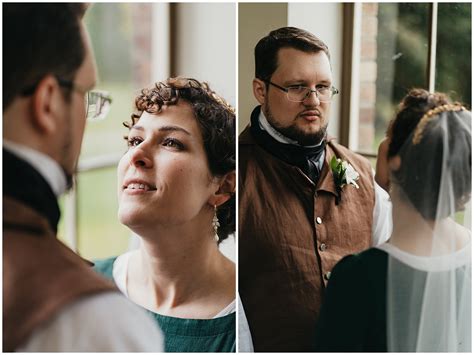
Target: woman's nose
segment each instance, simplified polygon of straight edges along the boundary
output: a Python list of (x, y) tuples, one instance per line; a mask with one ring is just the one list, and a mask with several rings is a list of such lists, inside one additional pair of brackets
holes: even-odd
[(137, 168), (149, 168), (153, 167), (153, 161), (149, 154), (150, 154), (147, 149), (142, 143), (141, 145), (136, 147), (131, 151), (130, 152), (130, 165), (131, 165)]

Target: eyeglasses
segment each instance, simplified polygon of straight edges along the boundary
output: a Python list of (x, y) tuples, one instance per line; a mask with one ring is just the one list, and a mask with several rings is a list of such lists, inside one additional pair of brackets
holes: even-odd
[(298, 85), (285, 88), (274, 83), (266, 79), (265, 82), (281, 90), (286, 93), (289, 101), (296, 102), (303, 102), (311, 93), (315, 93), (320, 102), (330, 102), (334, 95), (338, 94), (339, 90), (332, 86), (322, 86), (318, 87), (314, 90), (308, 87)]
[(86, 99), (86, 103), (87, 111), (86, 117), (88, 120), (97, 121), (102, 120), (106, 117), (109, 112), (112, 101), (111, 96), (107, 92), (98, 90), (92, 90), (87, 93)]
[[(63, 87), (71, 90), (75, 90), (84, 96), (86, 111), (86, 119), (92, 121), (98, 121), (104, 119), (107, 115), (110, 110), (110, 106), (112, 102), (112, 98), (106, 91), (94, 90), (87, 90), (82, 88), (76, 84), (72, 81), (68, 80), (58, 77), (56, 77), (59, 85)], [(33, 94), (38, 84), (37, 83), (23, 90), (21, 93), (24, 96), (28, 96)]]

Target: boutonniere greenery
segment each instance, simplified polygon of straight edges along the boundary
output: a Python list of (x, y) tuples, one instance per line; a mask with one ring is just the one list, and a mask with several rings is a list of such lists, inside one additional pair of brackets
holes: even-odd
[(359, 179), (359, 174), (353, 167), (353, 166), (346, 161), (339, 159), (334, 156), (331, 160), (330, 165), (333, 175), (336, 187), (337, 193), (336, 202), (336, 206), (341, 201), (341, 197), (342, 189), (345, 185), (352, 185), (358, 189), (359, 187), (356, 181)]

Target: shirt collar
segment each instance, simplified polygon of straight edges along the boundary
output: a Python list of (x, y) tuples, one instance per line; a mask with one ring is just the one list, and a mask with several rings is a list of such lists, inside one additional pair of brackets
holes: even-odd
[(66, 191), (67, 187), (67, 182), (65, 174), (63, 170), (57, 162), (47, 155), (23, 145), (9, 141), (4, 139), (3, 144), (3, 148), (8, 150), (31, 165), (40, 173), (50, 186), (54, 193), (58, 197)]
[[(259, 122), (259, 125), (261, 129), (266, 131), (272, 138), (281, 143), (285, 144), (289, 144), (297, 146), (301, 146), (298, 142), (289, 138), (285, 136), (279, 132), (269, 123), (264, 114), (262, 109), (261, 108), (260, 113), (258, 118)], [(319, 143), (311, 146), (304, 146), (309, 148), (316, 147), (322, 144), (323, 140)]]

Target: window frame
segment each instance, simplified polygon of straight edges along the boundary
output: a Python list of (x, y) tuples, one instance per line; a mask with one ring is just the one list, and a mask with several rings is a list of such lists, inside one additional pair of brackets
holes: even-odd
[[(339, 139), (340, 143), (355, 152), (367, 158), (376, 158), (377, 154), (372, 152), (360, 151), (358, 147), (359, 139), (359, 95), (360, 91), (359, 68), (361, 53), (361, 48), (360, 41), (362, 30), (362, 9), (363, 3), (343, 3), (343, 47), (342, 70), (341, 97), (341, 105), (339, 129)], [(436, 66), (437, 34), (438, 3), (429, 3), (430, 10), (429, 15), (430, 32), (428, 45), (427, 80), (426, 86), (430, 92), (435, 91), (436, 76), (435, 78)]]

